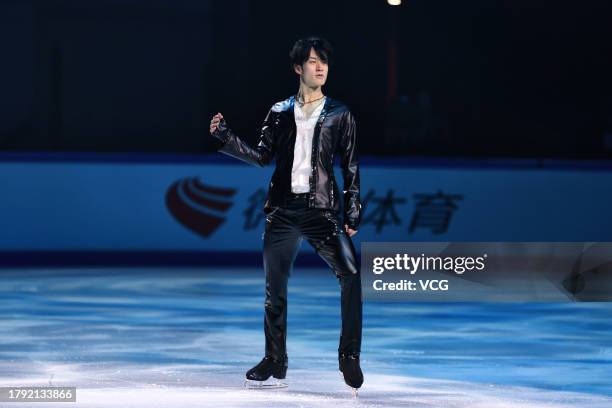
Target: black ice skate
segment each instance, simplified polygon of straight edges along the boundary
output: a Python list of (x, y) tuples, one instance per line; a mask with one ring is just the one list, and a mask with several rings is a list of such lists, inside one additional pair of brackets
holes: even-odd
[[(275, 359), (269, 356), (266, 356), (254, 367), (246, 372), (245, 388), (283, 388), (287, 387), (287, 384), (279, 380), (285, 379), (288, 363), (286, 355), (284, 360)], [(272, 376), (274, 378), (269, 381), (266, 381)]]
[(341, 353), (339, 356), (339, 369), (342, 373), (344, 378), (345, 383), (351, 388), (356, 398), (358, 395), (358, 390), (364, 382), (363, 374), (360, 367), (359, 355), (355, 354), (345, 354)]

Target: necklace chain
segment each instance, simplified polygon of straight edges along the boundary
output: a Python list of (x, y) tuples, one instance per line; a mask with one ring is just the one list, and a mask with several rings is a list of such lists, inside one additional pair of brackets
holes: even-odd
[(319, 98), (306, 102), (300, 101), (299, 96), (298, 94), (296, 97), (296, 98), (298, 101), (302, 106), (306, 104), (308, 104), (322, 99), (326, 96), (324, 95)]

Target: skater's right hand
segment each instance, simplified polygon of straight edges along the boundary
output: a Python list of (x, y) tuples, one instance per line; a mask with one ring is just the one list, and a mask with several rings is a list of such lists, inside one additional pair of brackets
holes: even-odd
[(222, 120), (224, 119), (222, 114), (221, 113), (217, 113), (217, 114), (213, 116), (211, 121), (210, 124), (210, 132), (212, 136), (216, 130), (218, 130), (219, 125)]

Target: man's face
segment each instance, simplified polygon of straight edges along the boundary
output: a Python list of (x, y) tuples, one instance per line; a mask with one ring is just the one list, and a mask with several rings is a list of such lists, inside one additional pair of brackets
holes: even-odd
[(313, 48), (311, 48), (308, 60), (302, 64), (302, 66), (294, 65), (295, 72), (300, 75), (301, 81), (305, 83), (306, 86), (313, 87), (319, 87), (324, 85), (326, 81), (328, 72), (328, 64), (320, 59)]

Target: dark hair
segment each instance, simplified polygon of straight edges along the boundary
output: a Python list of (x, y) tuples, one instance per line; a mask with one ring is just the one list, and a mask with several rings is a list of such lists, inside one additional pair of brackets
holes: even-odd
[(292, 49), (289, 54), (291, 66), (293, 70), (293, 64), (303, 66), (301, 65), (309, 59), (311, 47), (313, 48), (320, 59), (330, 65), (331, 62), (333, 51), (331, 44), (326, 40), (319, 37), (312, 36), (307, 38), (303, 38), (296, 41)]

